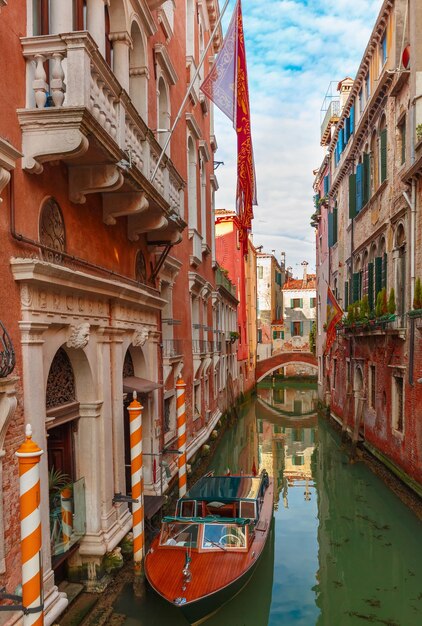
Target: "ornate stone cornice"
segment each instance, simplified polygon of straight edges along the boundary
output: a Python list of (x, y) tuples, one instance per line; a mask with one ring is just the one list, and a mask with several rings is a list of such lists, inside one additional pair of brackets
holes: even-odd
[(156, 43), (154, 46), (154, 52), (156, 61), (160, 66), (170, 85), (175, 85), (178, 79), (176, 71), (172, 63), (166, 47), (160, 43)]

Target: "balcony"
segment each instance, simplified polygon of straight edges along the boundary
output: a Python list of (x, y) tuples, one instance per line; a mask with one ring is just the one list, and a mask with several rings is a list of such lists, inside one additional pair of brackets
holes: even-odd
[(230, 294), (236, 298), (236, 287), (231, 281), (228, 277), (224, 270), (217, 268), (216, 273), (216, 282), (217, 286), (224, 287)]
[(340, 100), (332, 100), (329, 104), (324, 117), (321, 127), (321, 145), (329, 145), (331, 138), (331, 126), (336, 123), (337, 123), (340, 117)]
[(89, 33), (75, 33), (22, 38), (23, 55), (27, 60), (27, 107), (17, 111), (23, 135), (22, 140), (23, 153), (22, 166), (27, 172), (38, 174), (42, 172), (44, 163), (62, 161), (69, 166), (69, 194), (72, 202), (84, 204), (89, 193), (101, 193), (103, 200), (103, 222), (112, 226), (120, 216), (128, 216), (128, 237), (134, 241), (142, 234), (160, 230), (159, 236), (153, 232), (152, 240), (176, 243), (185, 225), (183, 221), (183, 194), (184, 182), (168, 156), (164, 157), (154, 180), (150, 182), (161, 152), (160, 146), (106, 62)]
[(202, 237), (195, 228), (189, 228), (189, 238), (191, 241), (191, 246), (190, 265), (194, 267), (198, 267), (202, 261), (202, 243), (203, 239)]
[(192, 342), (192, 348), (193, 354), (202, 354), (200, 355), (206, 354), (212, 351), (212, 343), (207, 340), (199, 339), (194, 339)]
[(163, 341), (163, 357), (166, 359), (177, 359), (183, 355), (183, 345), (181, 339), (167, 339)]

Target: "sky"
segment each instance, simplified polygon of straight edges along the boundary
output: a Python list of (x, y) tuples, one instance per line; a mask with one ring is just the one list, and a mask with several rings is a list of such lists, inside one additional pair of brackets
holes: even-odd
[[(242, 5), (247, 56), (251, 110), (251, 122), (257, 180), (258, 204), (254, 209), (253, 240), (256, 246), (262, 245), (265, 252), (275, 250), (278, 261), (283, 250), (286, 254), (286, 265), (292, 267), (294, 276), (302, 274), (301, 261), (309, 261), (308, 271), (315, 271), (315, 232), (310, 226), (310, 217), (313, 212), (313, 171), (321, 164), (324, 154), (320, 141), (321, 105), (332, 80), (334, 92), (339, 81), (347, 76), (355, 76), (383, 0), (243, 0)], [(235, 205), (236, 177), (236, 135), (229, 119), (215, 108), (215, 132), (219, 148), (214, 160), (225, 162), (216, 169), (219, 188), (216, 197), (216, 208), (232, 209)], [(223, 19), (223, 32), (227, 29), (236, 1), (231, 0)], [(220, 0), (220, 8), (225, 2)]]

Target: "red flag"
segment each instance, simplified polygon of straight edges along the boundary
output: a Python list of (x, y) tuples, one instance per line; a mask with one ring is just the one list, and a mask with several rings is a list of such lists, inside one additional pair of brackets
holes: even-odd
[(324, 354), (327, 354), (333, 343), (336, 335), (336, 324), (341, 320), (343, 315), (343, 311), (337, 301), (329, 286), (327, 286), (327, 301), (326, 324), (326, 343), (325, 347)]
[(257, 205), (256, 190), (256, 180), (253, 155), (251, 127), (250, 120), (250, 107), (247, 72), (246, 56), (241, 5), (241, 0), (237, 0), (235, 10), (220, 51), (210, 72), (201, 85), (201, 89), (232, 121), (237, 134), (237, 187), (236, 198), (237, 210), (240, 226), (240, 240), (242, 244), (243, 253), (247, 255), (248, 245), (248, 233), (251, 229), (253, 216), (253, 205)]

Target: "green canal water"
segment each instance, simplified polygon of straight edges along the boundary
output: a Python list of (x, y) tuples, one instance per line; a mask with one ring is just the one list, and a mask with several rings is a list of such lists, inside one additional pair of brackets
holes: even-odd
[[(422, 626), (422, 524), (381, 481), (362, 463), (351, 464), (336, 432), (316, 414), (316, 388), (309, 384), (264, 382), (260, 385), (257, 396), (244, 407), (236, 424), (226, 432), (211, 463), (216, 472), (250, 472), (253, 466), (266, 469), (274, 478), (276, 484), (274, 517), (270, 539), (254, 576), (241, 593), (205, 622), (206, 626), (362, 626), (368, 624), (395, 626)], [(126, 616), (125, 626), (187, 626), (183, 618), (148, 588), (142, 600), (135, 597), (131, 586), (127, 586), (115, 605), (115, 612)]]

